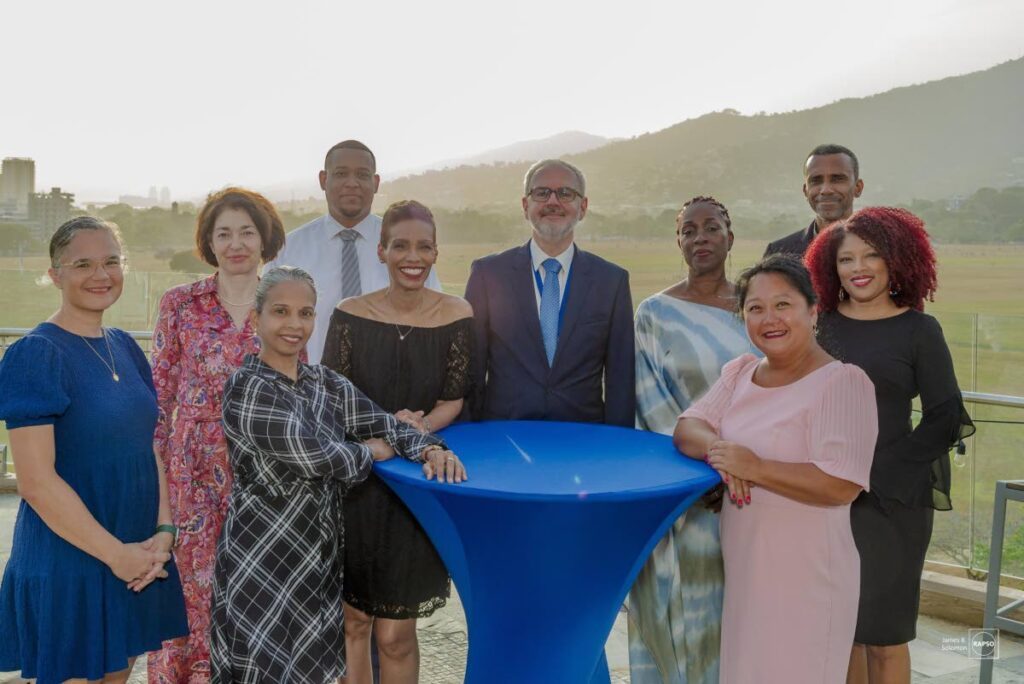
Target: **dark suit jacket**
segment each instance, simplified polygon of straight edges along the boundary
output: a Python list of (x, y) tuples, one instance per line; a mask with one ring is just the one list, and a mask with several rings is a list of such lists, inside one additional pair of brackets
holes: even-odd
[(786, 253), (793, 254), (802, 258), (810, 244), (816, 236), (816, 223), (813, 219), (808, 227), (772, 242), (767, 246), (764, 256), (777, 253)]
[(469, 409), (475, 420), (501, 419), (546, 420), (607, 423), (632, 427), (635, 421), (634, 342), (631, 298), (627, 271), (577, 247), (570, 270), (570, 285), (563, 304), (563, 314), (553, 367), (549, 367), (542, 339), (529, 244), (474, 261), (465, 294), (474, 311), (474, 390)]

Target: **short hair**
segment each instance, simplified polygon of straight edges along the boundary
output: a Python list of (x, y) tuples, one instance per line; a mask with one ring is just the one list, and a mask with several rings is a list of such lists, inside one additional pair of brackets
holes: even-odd
[(209, 194), (197, 217), (195, 237), (195, 247), (197, 255), (208, 264), (216, 268), (218, 263), (211, 245), (212, 235), (216, 221), (222, 211), (229, 208), (245, 211), (253, 222), (260, 235), (262, 244), (261, 258), (264, 263), (276, 257), (285, 242), (285, 233), (282, 221), (277, 211), (271, 202), (261, 194), (238, 187), (229, 187), (220, 191)]
[(809, 307), (813, 307), (818, 300), (808, 270), (796, 255), (780, 253), (767, 256), (753, 266), (743, 271), (736, 282), (737, 302), (737, 312), (742, 316), (751, 281), (756, 275), (773, 274), (781, 276), (804, 297)]
[(559, 166), (573, 174), (576, 178), (581, 196), (586, 197), (586, 182), (585, 177), (581, 170), (572, 164), (559, 159), (549, 158), (538, 161), (532, 165), (527, 171), (524, 178), (524, 196), (529, 194), (534, 176), (540, 171), (550, 166)]
[(700, 195), (692, 198), (684, 203), (677, 215), (676, 220), (676, 232), (679, 233), (680, 229), (680, 221), (685, 211), (693, 204), (706, 203), (711, 204), (718, 208), (724, 219), (727, 229), (731, 232), (731, 219), (727, 207), (712, 196), (704, 196)]
[(330, 148), (325, 155), (324, 164), (324, 168), (326, 171), (331, 154), (336, 150), (341, 149), (349, 149), (361, 151), (368, 153), (370, 157), (372, 166), (372, 171), (376, 174), (376, 162), (375, 155), (368, 146), (357, 140), (351, 139), (337, 143)]
[(254, 306), (256, 313), (262, 313), (267, 298), (271, 290), (279, 284), (290, 281), (303, 282), (309, 286), (313, 294), (314, 305), (317, 298), (317, 292), (315, 282), (312, 276), (303, 269), (292, 266), (277, 266), (262, 275), (257, 285), (255, 295)]
[(843, 154), (849, 157), (852, 163), (855, 181), (859, 178), (859, 161), (857, 157), (849, 148), (836, 144), (830, 143), (816, 146), (805, 158), (804, 165), (804, 173), (806, 169), (807, 160), (814, 156), (821, 156), (839, 154)]
[(436, 242), (436, 225), (434, 217), (429, 208), (415, 200), (404, 200), (393, 203), (389, 206), (382, 217), (380, 245), (387, 248), (389, 240), (389, 229), (398, 223), (407, 220), (420, 220), (430, 224), (434, 232)]
[(841, 286), (837, 270), (837, 257), (841, 244), (848, 233), (852, 233), (876, 249), (884, 260), (889, 272), (891, 298), (897, 306), (923, 310), (925, 299), (932, 301), (937, 287), (936, 259), (923, 220), (903, 209), (885, 207), (869, 207), (857, 211), (847, 219), (833, 224), (815, 238), (805, 256), (819, 300), (819, 309), (824, 312), (836, 310)]
[(60, 259), (63, 254), (76, 234), (83, 231), (102, 230), (108, 231), (114, 238), (122, 252), (124, 251), (124, 242), (116, 224), (93, 216), (85, 215), (70, 219), (58, 227), (51, 237), (49, 244), (49, 255), (52, 267), (57, 269), (60, 265)]

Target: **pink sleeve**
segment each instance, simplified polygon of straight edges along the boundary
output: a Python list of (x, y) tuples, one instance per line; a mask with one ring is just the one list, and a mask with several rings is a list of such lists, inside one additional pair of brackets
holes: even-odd
[(159, 306), (157, 322), (154, 332), (151, 351), (151, 363), (158, 404), (158, 420), (154, 437), (154, 449), (161, 457), (166, 468), (168, 460), (165, 455), (166, 451), (166, 444), (170, 431), (170, 422), (174, 408), (180, 376), (180, 341), (178, 335), (178, 311), (179, 301), (175, 294), (175, 290), (169, 290), (162, 298)]
[(759, 360), (754, 354), (748, 353), (728, 362), (723, 366), (721, 376), (704, 395), (683, 412), (680, 418), (694, 418), (702, 420), (710, 425), (715, 432), (719, 432), (722, 419), (731, 404), (738, 378)]
[(869, 489), (870, 473), (878, 433), (877, 410), (874, 386), (862, 369), (850, 364), (844, 365), (828, 379), (821, 397), (810, 418), (810, 444), (811, 462), (828, 475), (858, 484), (865, 490)]

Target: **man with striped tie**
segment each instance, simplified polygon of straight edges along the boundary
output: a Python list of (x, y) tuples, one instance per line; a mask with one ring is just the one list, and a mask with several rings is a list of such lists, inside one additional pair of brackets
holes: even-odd
[[(356, 140), (345, 140), (330, 148), (325, 157), (324, 168), (319, 173), (319, 181), (328, 205), (328, 213), (296, 229), (287, 235), (285, 246), (274, 261), (265, 265), (264, 271), (281, 264), (301, 267), (312, 275), (317, 285), (316, 325), (307, 345), (309, 363), (320, 363), (329, 322), (333, 311), (342, 299), (385, 288), (389, 283), (388, 271), (376, 254), (381, 232), (381, 217), (370, 213), (373, 199), (380, 182), (374, 154), (365, 144)], [(432, 270), (425, 285), (436, 290), (441, 289), (436, 272)]]
[(524, 216), (532, 226), (532, 237), (525, 245), (474, 261), (465, 294), (474, 311), (475, 348), (473, 357), (474, 387), (470, 410), (476, 420), (497, 419), (554, 420), (613, 424), (633, 427), (635, 419), (633, 312), (627, 271), (578, 247), (574, 242), (574, 228), (587, 212), (586, 180), (579, 169), (563, 160), (549, 159), (535, 163), (526, 174), (522, 202)]

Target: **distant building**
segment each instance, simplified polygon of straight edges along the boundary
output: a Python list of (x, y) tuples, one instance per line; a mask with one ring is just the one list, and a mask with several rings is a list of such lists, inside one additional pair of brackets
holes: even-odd
[(171, 194), (169, 188), (166, 186), (162, 186), (160, 193), (160, 205), (164, 207), (169, 207), (171, 204)]
[(15, 217), (26, 217), (29, 213), (30, 196), (35, 192), (35, 161), (28, 158), (4, 158), (0, 167), (0, 214)]
[(30, 195), (29, 204), (29, 219), (35, 225), (40, 237), (48, 237), (63, 223), (71, 218), (71, 214), (74, 197), (73, 193), (63, 193), (59, 187), (52, 187), (49, 193), (34, 193)]
[(120, 195), (118, 198), (118, 204), (125, 204), (136, 209), (148, 209), (157, 206), (157, 200), (154, 198), (135, 195)]

